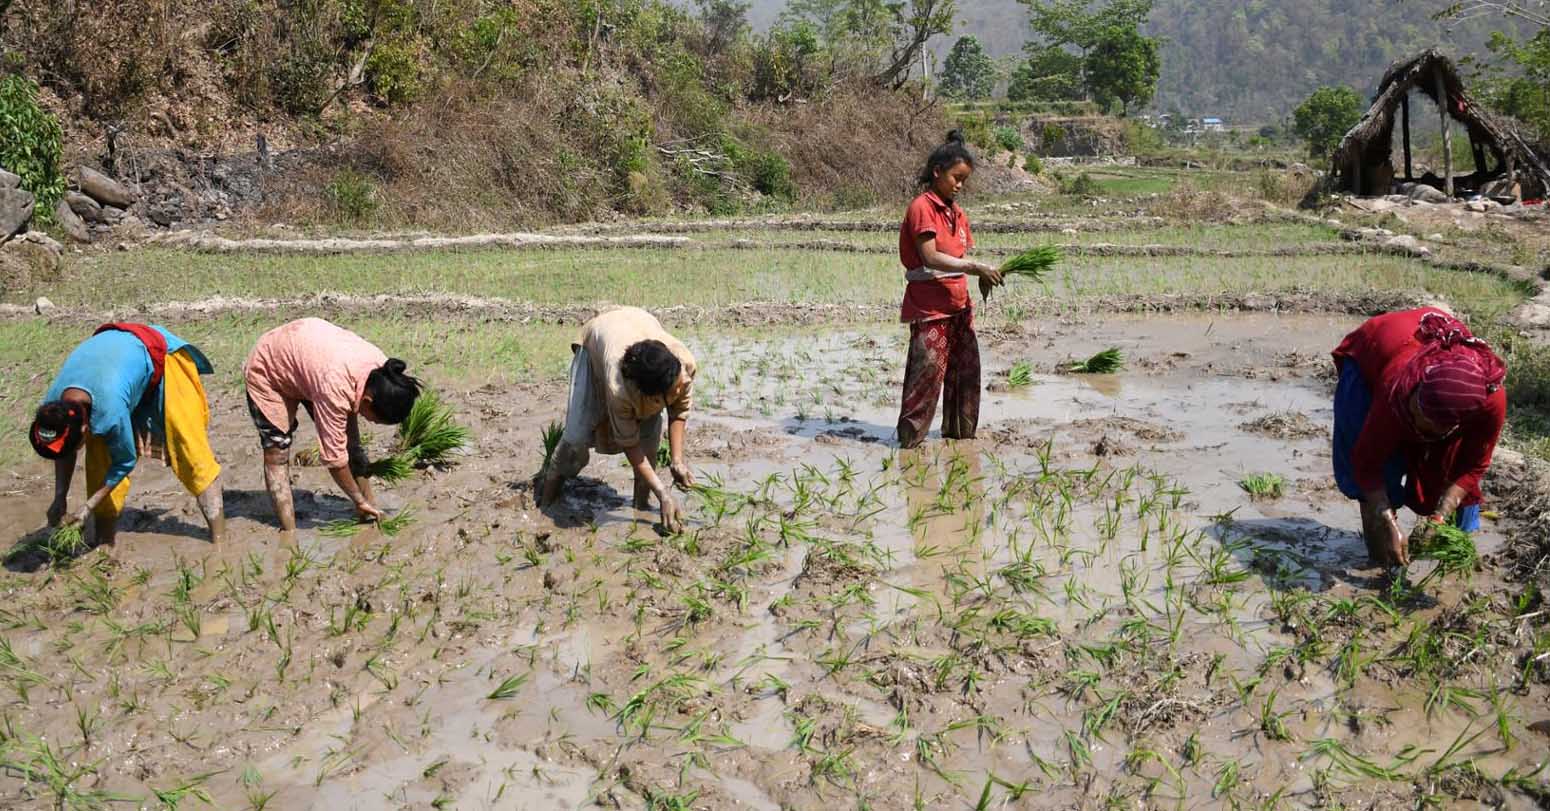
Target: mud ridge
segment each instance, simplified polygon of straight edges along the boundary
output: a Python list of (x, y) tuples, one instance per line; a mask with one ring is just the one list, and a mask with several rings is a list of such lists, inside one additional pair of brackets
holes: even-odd
[[(335, 314), (404, 313), (423, 317), (464, 316), (499, 322), (579, 324), (605, 308), (594, 305), (559, 306), (539, 305), (506, 299), (437, 294), (406, 295), (382, 294), (366, 296), (327, 292), (309, 296), (282, 298), (214, 297), (191, 301), (177, 301), (103, 310), (59, 307), (45, 317), (54, 322), (94, 322), (132, 317), (175, 318), (185, 320), (216, 317), (232, 314), (307, 311)], [(1082, 313), (1185, 312), (1199, 310), (1274, 313), (1330, 313), (1365, 315), (1418, 305), (1424, 300), (1416, 293), (1397, 292), (1341, 294), (1310, 290), (1269, 293), (1190, 295), (1126, 295), (1077, 300), (1041, 300), (1028, 303), (1029, 315), (1059, 315)], [(746, 327), (893, 321), (897, 316), (896, 304), (794, 304), (779, 302), (749, 302), (715, 307), (685, 305), (652, 309), (663, 321), (684, 326)], [(16, 320), (38, 317), (31, 307), (0, 303), (0, 318)]]

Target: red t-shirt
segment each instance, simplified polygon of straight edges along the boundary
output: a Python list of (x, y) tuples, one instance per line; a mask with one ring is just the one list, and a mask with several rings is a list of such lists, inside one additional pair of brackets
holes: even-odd
[[(899, 250), (901, 262), (907, 272), (921, 269), (925, 266), (917, 245), (922, 237), (934, 237), (936, 249), (952, 257), (961, 258), (974, 246), (967, 214), (954, 202), (946, 202), (929, 190), (915, 198), (908, 208), (900, 230)], [(971, 308), (972, 304), (966, 275), (957, 275), (948, 278), (908, 281), (901, 311), (901, 322), (913, 322), (945, 318)]]
[(1417, 433), (1401, 410), (1408, 407), (1406, 402), (1392, 402), (1389, 393), (1398, 376), (1421, 346), (1416, 335), (1422, 316), (1436, 308), (1421, 308), (1376, 316), (1348, 335), (1332, 353), (1338, 369), (1345, 360), (1357, 363), (1371, 393), (1372, 404), (1352, 454), (1353, 473), (1358, 487), (1367, 492), (1382, 488), (1384, 466), (1397, 450), (1404, 453), (1411, 471), (1411, 490), (1422, 504), (1433, 505), (1448, 485), (1456, 482), (1470, 494), (1466, 503), (1479, 503), (1480, 481), (1490, 464), (1506, 418), (1506, 391), (1500, 388), (1489, 397), (1484, 408), (1446, 439), (1429, 441)]

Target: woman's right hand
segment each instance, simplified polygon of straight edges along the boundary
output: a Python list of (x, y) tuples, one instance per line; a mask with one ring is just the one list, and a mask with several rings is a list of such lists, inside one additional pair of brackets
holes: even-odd
[(365, 522), (375, 522), (385, 517), (384, 513), (370, 501), (363, 501), (355, 505), (356, 513), (358, 520)]
[(1385, 559), (1378, 562), (1386, 566), (1401, 566), (1408, 565), (1410, 561), (1407, 538), (1399, 524), (1398, 518), (1391, 510), (1383, 510), (1378, 519), (1378, 542), (1375, 547)]

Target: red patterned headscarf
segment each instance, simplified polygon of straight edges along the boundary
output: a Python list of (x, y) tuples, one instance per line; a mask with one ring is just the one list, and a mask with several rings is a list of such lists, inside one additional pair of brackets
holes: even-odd
[(1415, 392), (1420, 409), (1427, 419), (1441, 426), (1451, 428), (1459, 425), (1484, 405), (1488, 398), (1501, 387), (1506, 375), (1506, 366), (1485, 341), (1475, 337), (1460, 320), (1435, 310), (1422, 316), (1416, 334), (1421, 347), (1398, 376), (1389, 392), (1395, 411), (1409, 419), (1409, 410), (1404, 403)]

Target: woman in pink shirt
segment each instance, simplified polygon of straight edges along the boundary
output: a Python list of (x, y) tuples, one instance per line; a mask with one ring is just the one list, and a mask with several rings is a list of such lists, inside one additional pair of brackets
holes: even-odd
[(245, 376), (249, 411), (259, 432), (264, 455), (266, 485), (283, 532), (290, 538), (295, 530), (294, 506), (289, 477), (289, 451), (297, 426), (297, 405), (304, 406), (318, 431), (321, 460), (345, 495), (350, 499), (360, 520), (375, 520), (382, 517), (369, 482), (369, 462), (360, 442), (357, 415), (377, 424), (396, 425), (406, 420), (422, 386), (416, 379), (405, 374), (406, 362), (390, 358), (362, 337), (322, 319), (306, 317), (264, 333), (245, 363)]

